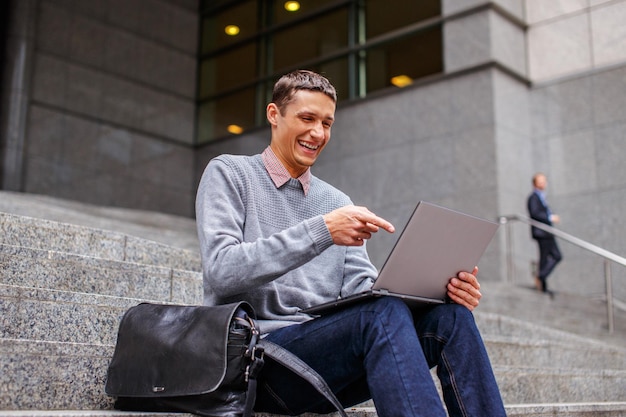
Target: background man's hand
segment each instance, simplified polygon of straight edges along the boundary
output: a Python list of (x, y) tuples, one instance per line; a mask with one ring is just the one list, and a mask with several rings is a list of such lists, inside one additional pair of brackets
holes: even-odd
[(455, 277), (450, 280), (447, 287), (449, 296), (451, 300), (458, 304), (460, 304), (472, 311), (477, 307), (482, 296), (480, 292), (480, 285), (476, 277), (479, 268), (475, 267), (472, 272), (461, 272)]
[(334, 243), (338, 245), (349, 246), (362, 246), (365, 239), (368, 239), (381, 228), (391, 233), (395, 231), (394, 226), (383, 218), (377, 216), (365, 207), (355, 206), (344, 206), (329, 213), (323, 216), (325, 222), (331, 234)]

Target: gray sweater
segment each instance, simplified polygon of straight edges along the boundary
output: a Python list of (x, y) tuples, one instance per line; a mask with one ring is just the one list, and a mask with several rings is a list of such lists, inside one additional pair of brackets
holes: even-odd
[(196, 198), (196, 216), (201, 251), (204, 285), (204, 305), (214, 305), (244, 300), (252, 304), (258, 316), (262, 332), (266, 333), (281, 327), (312, 319), (299, 310), (324, 302), (333, 300), (371, 287), (377, 273), (367, 254), (365, 247), (347, 247), (334, 244), (322, 216), (335, 209), (352, 203), (348, 196), (313, 175), (309, 191), (306, 197), (299, 181), (293, 178), (279, 188), (275, 186), (263, 163), (261, 155), (247, 156), (222, 155), (211, 160), (203, 174)]

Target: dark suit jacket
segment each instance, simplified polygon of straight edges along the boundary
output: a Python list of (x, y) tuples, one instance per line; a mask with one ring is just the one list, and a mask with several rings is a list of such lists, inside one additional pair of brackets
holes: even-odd
[[(531, 219), (535, 220), (548, 225), (552, 226), (552, 222), (550, 221), (548, 207), (544, 205), (541, 199), (537, 193), (533, 192), (528, 198), (527, 203), (528, 212)], [(553, 235), (540, 229), (535, 227), (531, 227), (531, 234), (534, 239), (540, 239), (552, 237)]]

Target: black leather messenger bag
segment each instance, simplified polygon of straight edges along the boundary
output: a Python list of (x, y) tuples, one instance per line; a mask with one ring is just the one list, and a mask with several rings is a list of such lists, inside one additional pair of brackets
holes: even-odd
[(143, 303), (129, 309), (121, 319), (116, 346), (108, 370), (105, 392), (116, 399), (114, 408), (129, 411), (187, 412), (207, 417), (248, 417), (252, 415), (256, 394), (256, 379), (264, 363), (264, 358), (269, 357), (302, 377), (310, 383), (334, 405), (342, 416), (346, 417), (345, 411), (322, 377), (297, 357), (282, 347), (261, 339), (254, 311), (248, 303), (241, 302), (218, 306), (186, 306)]

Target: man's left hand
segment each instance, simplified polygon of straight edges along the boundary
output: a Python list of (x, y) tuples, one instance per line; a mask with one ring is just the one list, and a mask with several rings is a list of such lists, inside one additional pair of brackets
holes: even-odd
[(472, 272), (461, 272), (455, 277), (451, 279), (447, 286), (448, 295), (452, 301), (465, 307), (472, 311), (477, 307), (482, 296), (480, 292), (480, 285), (476, 277), (479, 268), (475, 267)]

